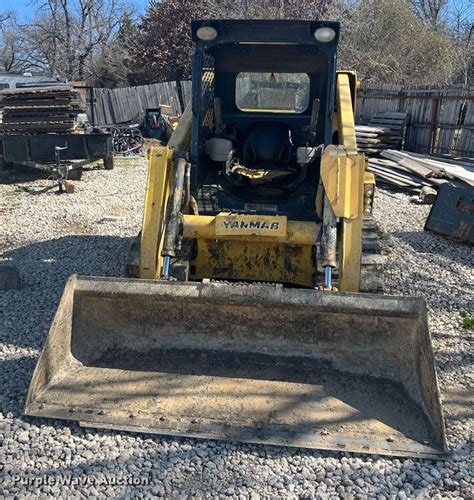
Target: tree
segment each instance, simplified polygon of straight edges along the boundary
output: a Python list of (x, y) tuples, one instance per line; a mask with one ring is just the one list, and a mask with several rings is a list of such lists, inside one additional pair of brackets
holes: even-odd
[(323, 19), (339, 20), (342, 24), (338, 61), (340, 67), (357, 69), (360, 79), (370, 82), (416, 84), (472, 83), (474, 43), (473, 25), (474, 5), (471, 0), (196, 0), (151, 0), (144, 15), (137, 22), (123, 2), (128, 0), (33, 0), (39, 7), (31, 22), (23, 23), (12, 13), (0, 14), (0, 69), (19, 72), (46, 72), (62, 78), (86, 80), (96, 86), (140, 85), (162, 81), (190, 79), (193, 51), (190, 26), (192, 18), (252, 18)]
[(422, 84), (443, 85), (451, 82), (456, 70), (454, 62), (454, 44), (444, 33), (439, 33), (420, 20), (410, 8), (407, 2), (398, 0), (362, 0), (356, 4), (345, 4), (344, 9), (342, 36), (339, 51), (339, 64), (343, 67), (356, 69), (361, 80), (368, 82), (420, 85)]
[(323, 17), (334, 0), (222, 0), (215, 2), (214, 7), (210, 9), (214, 17), (229, 18), (242, 18), (250, 19), (254, 18), (279, 19), (319, 19)]
[(440, 31), (444, 30), (448, 0), (411, 0), (411, 6), (413, 10), (419, 18), (421, 20), (428, 23), (435, 31)]
[(111, 88), (125, 86), (129, 85), (129, 68), (133, 65), (133, 60), (130, 52), (130, 48), (135, 42), (138, 32), (137, 24), (127, 10), (122, 17), (119, 30), (111, 41), (94, 53), (89, 66), (89, 83), (96, 87), (107, 87)]
[(466, 86), (473, 84), (474, 80), (474, 3), (463, 0), (452, 0), (448, 14), (448, 32), (454, 41), (455, 49), (455, 62), (457, 70), (456, 81), (462, 83)]
[(36, 72), (46, 72), (62, 78), (81, 80), (87, 79), (91, 76), (90, 69), (94, 59), (107, 57), (107, 62), (113, 62), (115, 55), (111, 48), (116, 38), (125, 11), (121, 0), (45, 0), (39, 7), (36, 14), (31, 22), (22, 23), (13, 15), (0, 24), (0, 55), (3, 68), (10, 71), (29, 70)]
[(100, 50), (110, 42), (119, 27), (123, 13), (123, 5), (117, 0), (46, 0), (40, 9), (40, 13), (29, 29), (31, 40), (46, 57), (52, 72), (68, 78), (81, 80), (86, 78), (86, 66), (96, 50)]
[(25, 48), (24, 38), (18, 25), (16, 16), (14, 12), (8, 12), (0, 15), (0, 71), (22, 73), (31, 69), (31, 66)]
[(0, 13), (0, 71), (12, 71), (14, 64), (15, 66), (17, 52), (15, 40), (11, 35), (12, 18), (14, 14), (12, 12)]
[(139, 31), (135, 41), (130, 47), (131, 58), (130, 79), (132, 84), (145, 84), (164, 81), (189, 79), (191, 75), (191, 63), (193, 51), (193, 44), (191, 39), (190, 26), (192, 19), (209, 16), (208, 8), (210, 4), (206, 1), (189, 2), (188, 0), (163, 0), (158, 2), (153, 0), (149, 5), (139, 25)]
[(321, 17), (333, 0), (203, 0), (192, 2), (188, 0), (152, 0), (139, 25), (139, 32), (131, 46), (130, 51), (132, 56), (129, 81), (133, 84), (146, 84), (160, 81), (189, 79), (191, 75), (191, 65), (194, 48), (192, 43), (190, 25), (192, 19), (205, 18), (311, 18), (315, 19)]

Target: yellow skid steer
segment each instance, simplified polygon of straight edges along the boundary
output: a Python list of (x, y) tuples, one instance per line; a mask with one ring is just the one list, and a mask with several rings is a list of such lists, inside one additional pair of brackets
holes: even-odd
[(354, 72), (336, 72), (335, 59), (340, 25), (323, 21), (209, 20), (191, 23), (196, 49), (193, 64), (193, 97), (168, 145), (151, 147), (144, 215), (133, 278), (70, 277), (28, 392), (25, 414), (74, 420), (91, 427), (400, 456), (434, 457), (446, 453), (446, 439), (424, 298), (384, 296), (380, 292), (378, 256), (373, 250), (374, 231), (370, 221), (374, 181), (356, 147), (354, 123), (356, 80)]

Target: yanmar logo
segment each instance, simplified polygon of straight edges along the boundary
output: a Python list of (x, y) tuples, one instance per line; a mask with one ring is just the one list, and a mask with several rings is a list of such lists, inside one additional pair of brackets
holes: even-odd
[(247, 229), (268, 230), (275, 231), (280, 228), (280, 222), (276, 221), (270, 222), (259, 220), (253, 220), (249, 221), (241, 220), (235, 220), (231, 221), (223, 221), (224, 229)]

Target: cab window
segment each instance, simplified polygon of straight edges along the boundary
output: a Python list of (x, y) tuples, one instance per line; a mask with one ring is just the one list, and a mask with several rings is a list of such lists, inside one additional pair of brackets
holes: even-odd
[(241, 111), (254, 112), (271, 112), (302, 113), (308, 109), (310, 96), (310, 81), (309, 76), (305, 73), (258, 73), (242, 72), (237, 75), (236, 80), (236, 105)]

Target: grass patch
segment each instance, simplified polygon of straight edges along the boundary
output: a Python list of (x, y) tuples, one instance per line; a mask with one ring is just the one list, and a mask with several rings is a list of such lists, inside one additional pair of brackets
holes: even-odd
[(474, 330), (474, 317), (464, 312), (462, 312), (461, 315), (463, 319), (463, 326), (465, 329)]

